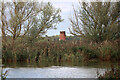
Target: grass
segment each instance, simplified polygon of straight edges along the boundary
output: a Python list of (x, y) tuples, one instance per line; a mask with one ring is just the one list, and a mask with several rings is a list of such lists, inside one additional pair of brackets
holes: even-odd
[(2, 59), (0, 59), (0, 66), (2, 63)]
[(80, 62), (93, 60), (97, 59), (96, 60), (108, 61), (119, 60), (120, 58), (120, 52), (118, 44), (116, 41), (105, 41), (101, 43), (89, 43), (82, 41), (78, 41), (80, 40), (75, 41), (71, 40), (72, 41), (45, 41), (39, 42), (41, 41), (35, 42), (31, 47), (30, 43), (26, 43), (26, 44), (23, 43), (17, 44), (14, 50), (14, 53), (10, 45), (7, 49), (9, 50), (3, 51), (3, 62), (18, 62), (25, 61), (29, 62), (33, 61), (40, 62), (44, 61), (55, 62), (76, 62), (74, 61)]
[(112, 65), (111, 70), (106, 71), (103, 75), (99, 74), (98, 75), (98, 79), (101, 80), (120, 80), (120, 67), (116, 68), (115, 69)]
[(6, 80), (6, 78), (8, 74), (7, 75), (8, 71), (3, 72), (3, 68), (1, 71), (1, 80)]

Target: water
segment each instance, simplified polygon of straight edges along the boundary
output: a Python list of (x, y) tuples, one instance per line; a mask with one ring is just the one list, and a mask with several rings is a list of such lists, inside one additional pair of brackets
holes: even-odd
[(31, 64), (29, 63), (30, 64), (25, 63), (13, 64), (15, 65), (11, 64), (5, 64), (6, 68), (5, 66), (4, 71), (7, 70), (8, 70), (8, 74), (7, 78), (97, 78), (97, 71), (102, 74), (109, 68), (110, 68), (111, 63), (110, 65), (109, 61), (107, 64), (107, 62), (103, 62), (101, 63), (89, 63), (85, 64), (77, 63), (79, 64), (75, 63), (76, 64), (70, 63), (55, 63), (57, 64), (53, 63), (39, 63), (39, 64), (37, 63), (33, 64), (32, 62)]
[(100, 73), (104, 73), (105, 69), (92, 68), (78, 67), (68, 67), (54, 66), (50, 66), (52, 67), (38, 68), (6, 68), (8, 71), (8, 76), (6, 77), (11, 78), (97, 78), (97, 77), (96, 73), (98, 69), (100, 72)]

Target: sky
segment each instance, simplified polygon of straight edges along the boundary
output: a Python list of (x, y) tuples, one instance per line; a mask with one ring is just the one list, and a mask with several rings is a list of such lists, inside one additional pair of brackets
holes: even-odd
[[(70, 36), (71, 35), (68, 28), (71, 28), (71, 24), (69, 20), (69, 18), (72, 18), (73, 14), (73, 9), (72, 5), (74, 5), (75, 9), (78, 5), (78, 2), (81, 1), (79, 2), (84, 2), (89, 1), (87, 2), (91, 1), (95, 1), (94, 0), (38, 0), (35, 1), (40, 1), (41, 3), (41, 1), (46, 2), (51, 2), (54, 7), (56, 8), (60, 8), (62, 12), (61, 11), (61, 16), (63, 20), (64, 18), (64, 21), (60, 23), (56, 26), (58, 28), (56, 30), (52, 29), (47, 31), (48, 32), (44, 35), (53, 36), (61, 34), (60, 33), (60, 31), (65, 31), (67, 36)], [(29, 1), (27, 2), (32, 1), (34, 2), (35, 0), (19, 0), (23, 2), (26, 1), (24, 2)], [(12, 1), (14, 0), (5, 0), (7, 2)], [(116, 1), (120, 1), (118, 0), (111, 0), (112, 2)], [(95, 0), (98, 1), (102, 1), (100, 0)], [(104, 0), (107, 1), (111, 1), (109, 0)], [(3, 0), (0, 0), (1, 1)]]
[[(97, 2), (95, 1), (100, 2), (103, 0), (44, 0), (42, 1), (44, 2), (48, 2), (48, 1), (52, 3), (52, 5), (56, 8), (60, 8), (62, 10), (61, 15), (64, 20), (64, 21), (57, 25), (57, 29), (55, 30), (51, 29), (53, 30), (48, 30), (48, 32), (44, 35), (52, 36), (61, 34), (60, 33), (60, 31), (65, 31), (67, 36), (70, 36), (71, 35), (68, 28), (71, 28), (71, 24), (69, 20), (69, 18), (72, 18), (74, 11), (73, 13), (73, 9), (72, 5), (74, 5), (75, 9), (77, 8), (79, 2)], [(111, 2), (109, 1), (113, 2), (120, 1), (118, 0), (104, 0), (106, 2)]]
[[(63, 20), (64, 18), (64, 21), (60, 23), (56, 26), (58, 28), (56, 30), (52, 29), (47, 31), (48, 32), (44, 35), (51, 36), (53, 36), (61, 34), (60, 33), (60, 31), (65, 31), (67, 36), (71, 35), (68, 28), (72, 27), (70, 25), (69, 17), (70, 19), (73, 14), (73, 9), (72, 5), (74, 4), (75, 6), (78, 2), (78, 0), (35, 0), (37, 1), (33, 0), (20, 0), (20, 2), (27, 2), (25, 1), (30, 2), (28, 1), (33, 2), (39, 1), (40, 3), (41, 1), (44, 2), (52, 2), (50, 3), (54, 6), (52, 7), (59, 8), (61, 9), (61, 13), (60, 13)], [(15, 0), (4, 0), (5, 3), (6, 2), (10, 2)], [(4, 1), (2, 0), (0, 0), (0, 1)]]
[[(67, 36), (71, 35), (70, 34), (68, 27), (69, 28), (70, 28), (70, 24), (69, 17), (70, 19), (73, 14), (73, 9), (72, 4), (74, 4), (78, 3), (78, 0), (73, 0), (75, 1), (71, 0), (36, 0), (40, 2), (42, 1), (43, 2), (52, 2), (50, 3), (54, 6), (52, 7), (59, 8), (61, 9), (61, 13), (60, 13), (63, 20), (64, 18), (64, 21), (63, 21), (56, 26), (57, 27), (56, 31), (55, 29), (48, 30), (46, 34), (45, 35), (49, 36), (53, 36), (61, 34), (60, 33), (60, 31), (65, 31)], [(30, 2), (28, 1), (34, 2), (35, 0), (34, 1), (30, 0), (20, 0), (20, 2), (25, 2), (23, 1), (27, 2), (25, 1)], [(4, 3), (5, 2), (10, 2), (14, 0), (4, 0)], [(0, 0), (1, 1), (3, 1), (3, 0)]]
[(61, 10), (61, 16), (63, 20), (64, 18), (64, 21), (60, 23), (56, 26), (57, 28), (55, 31), (54, 29), (48, 30), (48, 32), (44, 35), (52, 36), (61, 34), (60, 33), (60, 31), (65, 31), (67, 36), (70, 36), (71, 35), (68, 28), (72, 27), (71, 26), (70, 23), (69, 18), (73, 18), (71, 17), (73, 14), (73, 9), (72, 5), (77, 5), (78, 2), (76, 0), (75, 2), (71, 1), (67, 2), (68, 1), (58, 1), (54, 2), (56, 1), (51, 1), (52, 5), (56, 8), (60, 8)]

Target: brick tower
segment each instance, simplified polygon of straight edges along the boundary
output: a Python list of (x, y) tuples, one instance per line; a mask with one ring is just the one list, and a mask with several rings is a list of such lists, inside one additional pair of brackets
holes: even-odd
[(60, 31), (60, 35), (59, 40), (66, 40), (66, 38), (65, 31)]

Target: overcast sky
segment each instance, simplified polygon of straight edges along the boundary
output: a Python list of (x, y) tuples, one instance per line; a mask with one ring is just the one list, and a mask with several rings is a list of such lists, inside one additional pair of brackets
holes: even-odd
[[(52, 3), (55, 8), (60, 8), (62, 10), (61, 15), (64, 20), (64, 21), (57, 25), (57, 29), (55, 30), (49, 30), (46, 34), (46, 35), (51, 36), (55, 35), (59, 35), (60, 31), (66, 31), (66, 35), (69, 36), (70, 34), (69, 29), (67, 29), (71, 27), (69, 19), (70, 18), (73, 16), (73, 9), (72, 5), (74, 5), (74, 7), (77, 7), (79, 1), (82, 2), (87, 2), (85, 1), (89, 2), (93, 1), (91, 2), (98, 1), (96, 2), (104, 1), (102, 0), (43, 0), (44, 2), (48, 2), (48, 1)], [(108, 1), (115, 2), (120, 0), (104, 0), (106, 2), (110, 2)]]
[[(57, 25), (57, 29), (56, 30), (52, 29), (48, 31), (45, 35), (51, 36), (55, 35), (59, 35), (60, 31), (66, 31), (66, 35), (69, 36), (70, 34), (69, 29), (67, 29), (71, 27), (70, 23), (69, 18), (72, 18), (73, 14), (73, 9), (72, 5), (74, 5), (74, 7), (77, 7), (78, 3), (78, 1), (82, 2), (85, 1), (83, 2), (88, 1), (95, 1), (93, 0), (37, 0), (36, 1), (40, 1), (41, 3), (41, 1), (46, 2), (51, 2), (54, 7), (56, 8), (60, 8), (62, 12), (61, 13), (62, 19), (64, 19), (64, 21)], [(35, 1), (35, 0), (19, 0), (23, 2), (26, 1)], [(12, 1), (14, 0), (4, 0), (5, 1), (7, 2)], [(120, 1), (118, 0), (111, 0), (112, 2), (115, 1)], [(107, 1), (111, 1), (109, 0), (104, 0)], [(100, 1), (102, 0), (98, 0), (96, 1)], [(3, 0), (1, 0), (0, 1), (3, 1)]]
[[(68, 28), (70, 28), (70, 24), (69, 17), (70, 19), (73, 14), (73, 11), (72, 4), (78, 3), (78, 0), (73, 0), (75, 1), (71, 0), (36, 0), (38, 1), (42, 2), (40, 1), (47, 2), (51, 2), (52, 5), (56, 8), (60, 8), (61, 10), (61, 15), (62, 19), (63, 19), (65, 20), (57, 25), (57, 29), (56, 30), (52, 29), (48, 31), (45, 35), (51, 36), (55, 35), (59, 35), (60, 31), (66, 31), (66, 35), (70, 35)], [(13, 1), (15, 0), (0, 0), (0, 1), (9, 2)], [(20, 2), (25, 2), (23, 1), (27, 2), (24, 0), (20, 0)], [(35, 0), (34, 1), (30, 0), (26, 1), (29, 2), (29, 1), (34, 2)]]
[(46, 34), (46, 35), (51, 36), (55, 35), (59, 35), (60, 31), (66, 31), (66, 35), (69, 36), (70, 35), (68, 27), (69, 28), (70, 28), (70, 24), (69, 17), (70, 19), (73, 14), (73, 9), (72, 5), (75, 4), (73, 5), (77, 5), (78, 1), (77, 3), (77, 0), (73, 2), (72, 0), (68, 2), (67, 1), (63, 1), (59, 0), (60, 1), (56, 0), (58, 1), (53, 0), (51, 1), (50, 1), (55, 8), (60, 8), (62, 12), (61, 13), (62, 19), (63, 19), (65, 20), (57, 25), (57, 29), (56, 30), (52, 30), (54, 29), (48, 31)]
[(74, 7), (77, 7), (79, 1), (82, 2), (87, 2), (85, 1), (89, 2), (93, 1), (91, 2), (97, 1), (98, 2), (103, 1), (108, 2), (112, 1), (110, 2), (114, 2), (118, 1), (116, 2), (120, 1), (120, 0), (42, 0), (46, 2), (48, 1), (52, 3), (55, 8), (60, 8), (62, 10), (61, 15), (64, 20), (64, 21), (57, 25), (57, 29), (55, 30), (49, 30), (46, 34), (46, 35), (51, 36), (55, 35), (59, 35), (60, 31), (66, 31), (66, 35), (69, 36), (70, 34), (69, 29), (67, 29), (71, 27), (69, 19), (70, 18), (73, 16), (73, 9), (72, 5), (74, 5)]

